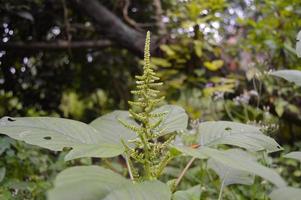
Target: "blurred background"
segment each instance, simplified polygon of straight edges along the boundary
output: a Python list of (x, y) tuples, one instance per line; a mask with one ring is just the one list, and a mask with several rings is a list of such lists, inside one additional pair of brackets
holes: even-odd
[[(141, 72), (145, 34), (148, 29), (152, 34), (152, 63), (165, 84), (163, 92), (166, 96), (166, 102), (183, 106), (191, 118), (198, 121), (217, 120), (228, 120), (259, 125), (265, 128), (266, 132), (274, 137), (288, 150), (300, 149), (301, 129), (301, 89), (285, 81), (271, 77), (266, 73), (270, 70), (283, 69), (301, 69), (301, 58), (297, 58), (295, 51), (296, 36), (301, 26), (301, 0), (69, 0), (0, 0), (0, 116), (57, 116), (89, 122), (98, 116), (116, 109), (127, 109), (127, 102), (131, 97), (130, 90), (134, 84), (133, 77)], [(51, 186), (51, 181), (55, 174), (66, 166), (76, 164), (88, 164), (94, 161), (83, 159), (66, 163), (62, 161), (62, 155), (40, 149), (0, 136), (0, 192), (2, 199), (44, 199), (44, 191)], [(301, 172), (296, 162), (276, 160), (285, 166), (278, 170), (285, 176), (290, 174), (293, 183), (301, 179)]]

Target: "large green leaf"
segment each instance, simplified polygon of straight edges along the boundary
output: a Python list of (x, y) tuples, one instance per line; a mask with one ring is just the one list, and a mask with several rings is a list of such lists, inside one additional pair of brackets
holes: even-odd
[(172, 200), (199, 200), (201, 195), (201, 187), (200, 185), (196, 185), (196, 186), (190, 188), (186, 190), (178, 191), (173, 194), (173, 196)]
[(185, 146), (179, 147), (179, 146), (174, 148), (188, 155), (202, 159), (210, 158), (222, 164), (231, 168), (248, 172), (262, 177), (263, 178), (268, 180), (279, 187), (283, 186), (287, 185), (286, 184), (283, 180), (274, 170), (261, 165), (255, 161), (249, 159), (239, 154), (228, 154), (224, 151), (222, 151), (215, 149), (207, 147), (201, 147), (197, 149), (195, 149), (188, 147), (183, 147)]
[(158, 181), (138, 183), (134, 184), (129, 180), (107, 169), (96, 166), (80, 166), (66, 169), (57, 176), (54, 185), (54, 189), (50, 190), (48, 194), (48, 200), (65, 200), (69, 199), (76, 200), (121, 200), (119, 199), (128, 200), (136, 199), (139, 200), (165, 200), (170, 199), (171, 194), (169, 188), (164, 184)]
[(170, 133), (177, 131), (185, 130), (187, 128), (188, 120), (188, 116), (183, 108), (175, 105), (164, 105), (154, 111), (154, 113), (167, 112), (167, 114), (161, 124), (159, 128), (160, 130), (164, 130), (162, 134), (162, 135)]
[(267, 152), (273, 152), (278, 151), (282, 149), (278, 143), (274, 139), (263, 134), (258, 127), (253, 126), (234, 122), (222, 121), (212, 121), (208, 122), (204, 122), (200, 124), (198, 130), (200, 134), (200, 142), (201, 146), (206, 146), (210, 147), (215, 146), (221, 144), (226, 144), (241, 147), (246, 149), (250, 151), (254, 151), (267, 150)]
[(291, 152), (285, 155), (284, 157), (289, 158), (295, 159), (301, 162), (301, 151), (294, 151), (296, 152)]
[(129, 117), (129, 113), (130, 112), (126, 111), (117, 110), (102, 116), (94, 120), (89, 124), (96, 129), (102, 134), (106, 136), (110, 141), (114, 141), (114, 143), (119, 144), (121, 144), (121, 138), (125, 141), (132, 139), (133, 139), (137, 136), (136, 135), (132, 130), (127, 128), (119, 122), (119, 119), (132, 125), (137, 126), (139, 125), (133, 120), (133, 119)]
[(286, 187), (282, 187), (284, 188), (279, 188), (273, 191), (272, 192), (269, 196), (270, 196), (271, 200), (300, 200), (301, 198), (301, 190), (300, 188)]
[(58, 174), (55, 180), (54, 185), (54, 189), (50, 190), (48, 194), (48, 200), (65, 200), (69, 199), (76, 200), (99, 200), (105, 198), (110, 191), (123, 187), (130, 183), (129, 181), (120, 175), (115, 173), (110, 170), (106, 169), (96, 166), (81, 166), (77, 167), (72, 167), (65, 170)]
[[(224, 164), (214, 159), (210, 158), (208, 161), (208, 167), (212, 169), (217, 173), (220, 178), (224, 183), (224, 187), (225, 186), (233, 184), (239, 184), (250, 185), (254, 183), (254, 174), (246, 171), (235, 169)], [(248, 160), (253, 161), (256, 159), (248, 153), (240, 149), (230, 149), (225, 151), (225, 155), (229, 155), (231, 157), (238, 155), (240, 156), (238, 157), (243, 157)]]
[(123, 147), (114, 140), (112, 140), (112, 137), (106, 133), (101, 133), (91, 126), (81, 122), (67, 119), (51, 117), (31, 117), (17, 118), (3, 117), (0, 121), (0, 133), (7, 135), (15, 139), (23, 141), (30, 144), (37, 145), (41, 147), (56, 151), (60, 151), (67, 147), (71, 147), (72, 149), (66, 157), (67, 160), (82, 157), (110, 157), (118, 155), (124, 151)]
[(297, 70), (279, 70), (277, 71), (271, 72), (271, 75), (283, 78), (287, 80), (287, 81), (294, 82), (296, 85), (301, 86), (301, 71)]
[(162, 183), (163, 182), (155, 181), (147, 181), (149, 182), (144, 182), (137, 184), (129, 184), (126, 186), (120, 189), (112, 191), (109, 195), (104, 198), (104, 200), (156, 200), (170, 200), (171, 198), (171, 193), (167, 185)]

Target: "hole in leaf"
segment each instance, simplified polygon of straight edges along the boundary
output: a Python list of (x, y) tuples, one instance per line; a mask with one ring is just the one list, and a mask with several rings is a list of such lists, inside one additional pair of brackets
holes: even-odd
[(280, 149), (282, 148), (278, 145), (277, 148)]
[(63, 150), (61, 151), (68, 151), (72, 149), (73, 148), (67, 147), (63, 147)]
[(47, 140), (51, 140), (52, 138), (49, 136), (44, 137), (43, 139)]
[(225, 130), (228, 131), (232, 130), (230, 127), (226, 127)]
[(16, 119), (9, 117), (6, 119), (11, 122), (16, 121)]

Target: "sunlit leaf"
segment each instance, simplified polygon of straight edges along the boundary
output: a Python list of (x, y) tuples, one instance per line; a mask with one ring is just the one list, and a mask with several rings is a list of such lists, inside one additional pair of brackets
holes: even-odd
[(211, 62), (206, 61), (208, 62), (204, 62), (204, 66), (208, 69), (212, 71), (216, 71), (221, 68), (224, 64), (225, 63), (221, 60), (215, 60)]
[(164, 51), (168, 56), (172, 56), (171, 57), (176, 55), (176, 52), (171, 48), (167, 45), (161, 45), (160, 47), (162, 51)]
[(171, 63), (166, 59), (154, 57), (152, 59), (152, 64), (156, 66), (165, 67), (171, 67)]

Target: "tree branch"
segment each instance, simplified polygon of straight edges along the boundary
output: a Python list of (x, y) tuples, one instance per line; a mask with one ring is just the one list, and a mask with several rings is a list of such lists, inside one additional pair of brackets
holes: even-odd
[[(74, 0), (78, 6), (81, 11), (82, 11), (95, 22), (94, 24), (98, 32), (100, 33), (117, 44), (131, 51), (137, 55), (143, 56), (145, 37), (145, 33), (138, 32), (138, 31), (130, 27), (121, 21), (121, 19), (102, 5), (100, 3), (98, 0)], [(152, 43), (151, 52), (156, 48), (156, 42), (157, 40), (154, 36), (152, 39)]]
[(164, 22), (162, 20), (163, 11), (162, 7), (161, 2), (160, 0), (153, 0), (153, 4), (155, 8), (155, 16), (157, 24), (158, 29), (159, 29), (158, 31), (160, 35), (165, 35), (167, 32)]
[(140, 30), (138, 31), (142, 30), (135, 21), (128, 16), (128, 11), (130, 4), (130, 0), (123, 0), (124, 4), (124, 6), (122, 10), (123, 12), (123, 17), (126, 22), (130, 25), (137, 30)]
[(106, 48), (112, 46), (112, 42), (108, 41), (109, 40), (83, 41), (73, 41), (71, 42), (63, 40), (57, 40), (59, 41), (49, 42), (24, 42), (20, 41), (16, 42), (12, 42), (0, 43), (0, 49), (3, 50), (11, 50), (9, 49), (16, 50), (30, 50), (34, 49), (43, 50), (56, 50), (75, 49), (86, 48), (101, 49)]

